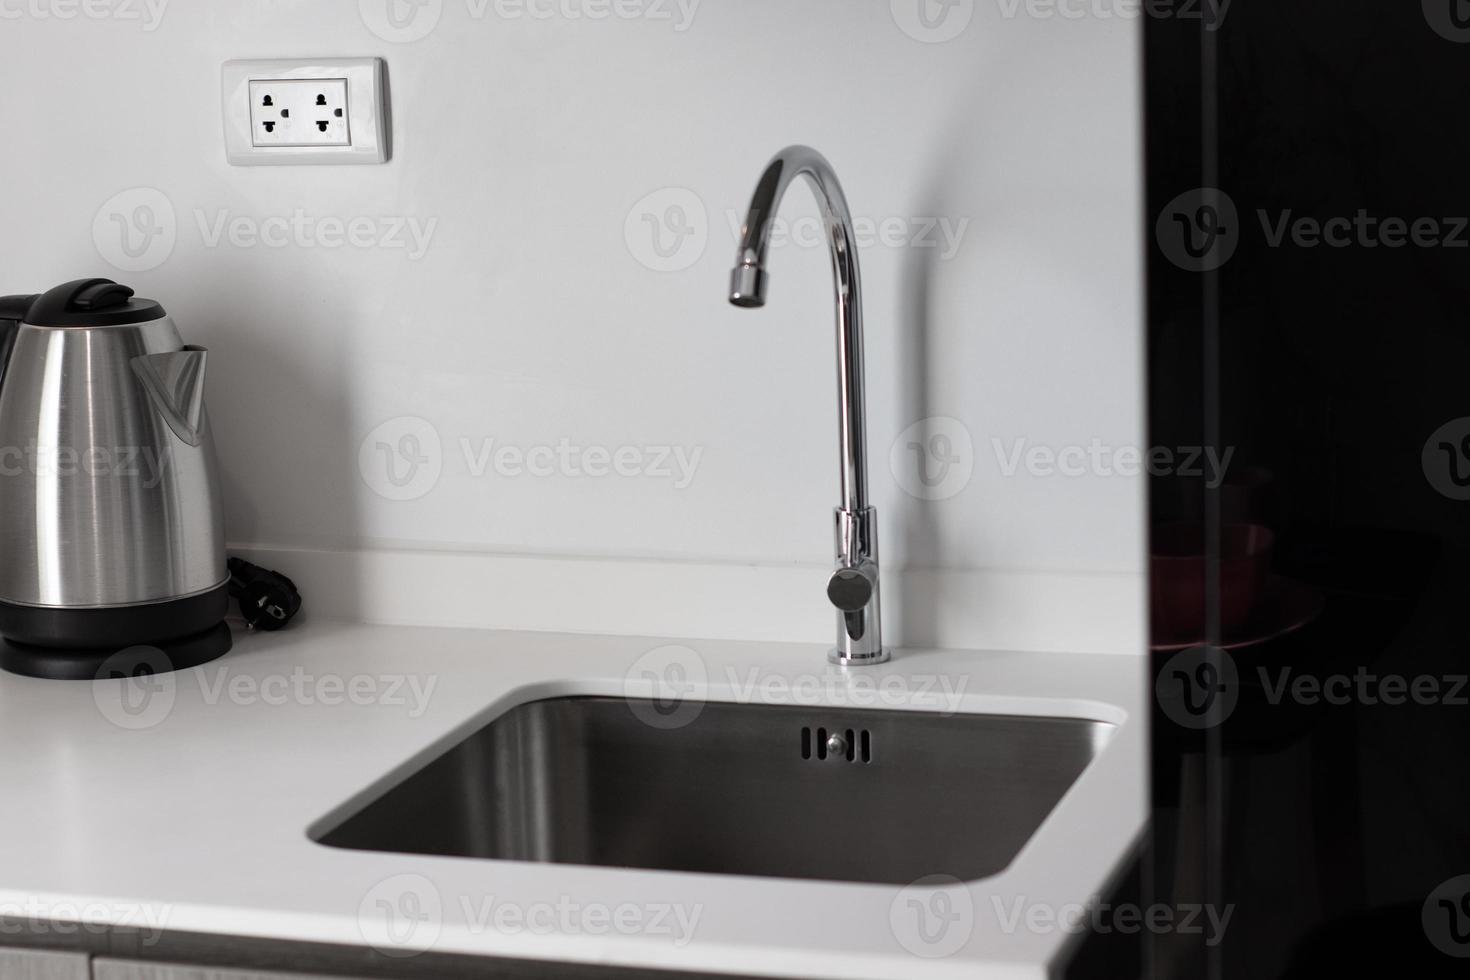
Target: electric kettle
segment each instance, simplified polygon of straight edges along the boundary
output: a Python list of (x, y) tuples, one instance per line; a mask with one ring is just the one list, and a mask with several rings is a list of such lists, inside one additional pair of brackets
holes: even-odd
[(203, 396), (207, 351), (184, 344), (174, 323), (157, 301), (139, 298), (125, 285), (101, 278), (72, 281), (38, 295), (0, 297), (0, 637), (0, 666), (15, 673), (52, 678), (93, 679), (113, 655), (138, 646), (161, 651), (147, 662), (181, 670), (227, 653), (232, 639), (224, 620), (230, 599), (218, 467)]

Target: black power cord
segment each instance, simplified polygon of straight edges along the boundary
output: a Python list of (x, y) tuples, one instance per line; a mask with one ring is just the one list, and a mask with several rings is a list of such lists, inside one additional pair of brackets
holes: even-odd
[(257, 566), (238, 558), (229, 558), (230, 594), (238, 603), (241, 614), (248, 628), (253, 630), (274, 631), (283, 628), (296, 616), (302, 605), (301, 594), (292, 581), (280, 573)]

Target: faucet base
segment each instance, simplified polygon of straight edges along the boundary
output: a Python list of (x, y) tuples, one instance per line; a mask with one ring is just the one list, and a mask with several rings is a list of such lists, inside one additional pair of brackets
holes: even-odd
[(850, 667), (873, 666), (888, 662), (891, 658), (889, 649), (881, 649), (874, 654), (866, 656), (845, 656), (841, 651), (834, 648), (829, 651), (828, 658), (829, 663), (843, 667)]

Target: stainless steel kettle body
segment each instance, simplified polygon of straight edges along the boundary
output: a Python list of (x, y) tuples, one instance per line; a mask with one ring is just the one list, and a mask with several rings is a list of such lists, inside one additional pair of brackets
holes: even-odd
[[(24, 319), (12, 323), (0, 380), (0, 632), (7, 641), (3, 661), (6, 668), (52, 676), (85, 676), (102, 657), (129, 647), (152, 644), (164, 650), (210, 633), (209, 651), (216, 656), (229, 597), (218, 467), (203, 396), (208, 354), (203, 348), (185, 346), (173, 322), (155, 301), (133, 298), (130, 288), (95, 278), (68, 283), (40, 296), (0, 299), (0, 315), (25, 305)], [(199, 662), (200, 650), (173, 658)]]

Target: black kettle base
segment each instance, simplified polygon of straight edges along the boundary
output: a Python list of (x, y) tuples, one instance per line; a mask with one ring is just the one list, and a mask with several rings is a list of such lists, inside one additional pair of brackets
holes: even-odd
[(123, 677), (182, 670), (208, 663), (222, 656), (232, 648), (233, 640), (229, 627), (223, 621), (212, 628), (194, 635), (170, 641), (122, 649), (112, 648), (89, 650), (51, 648), (21, 644), (8, 640), (0, 644), (0, 669), (20, 675), (57, 680), (92, 680), (104, 677)]

